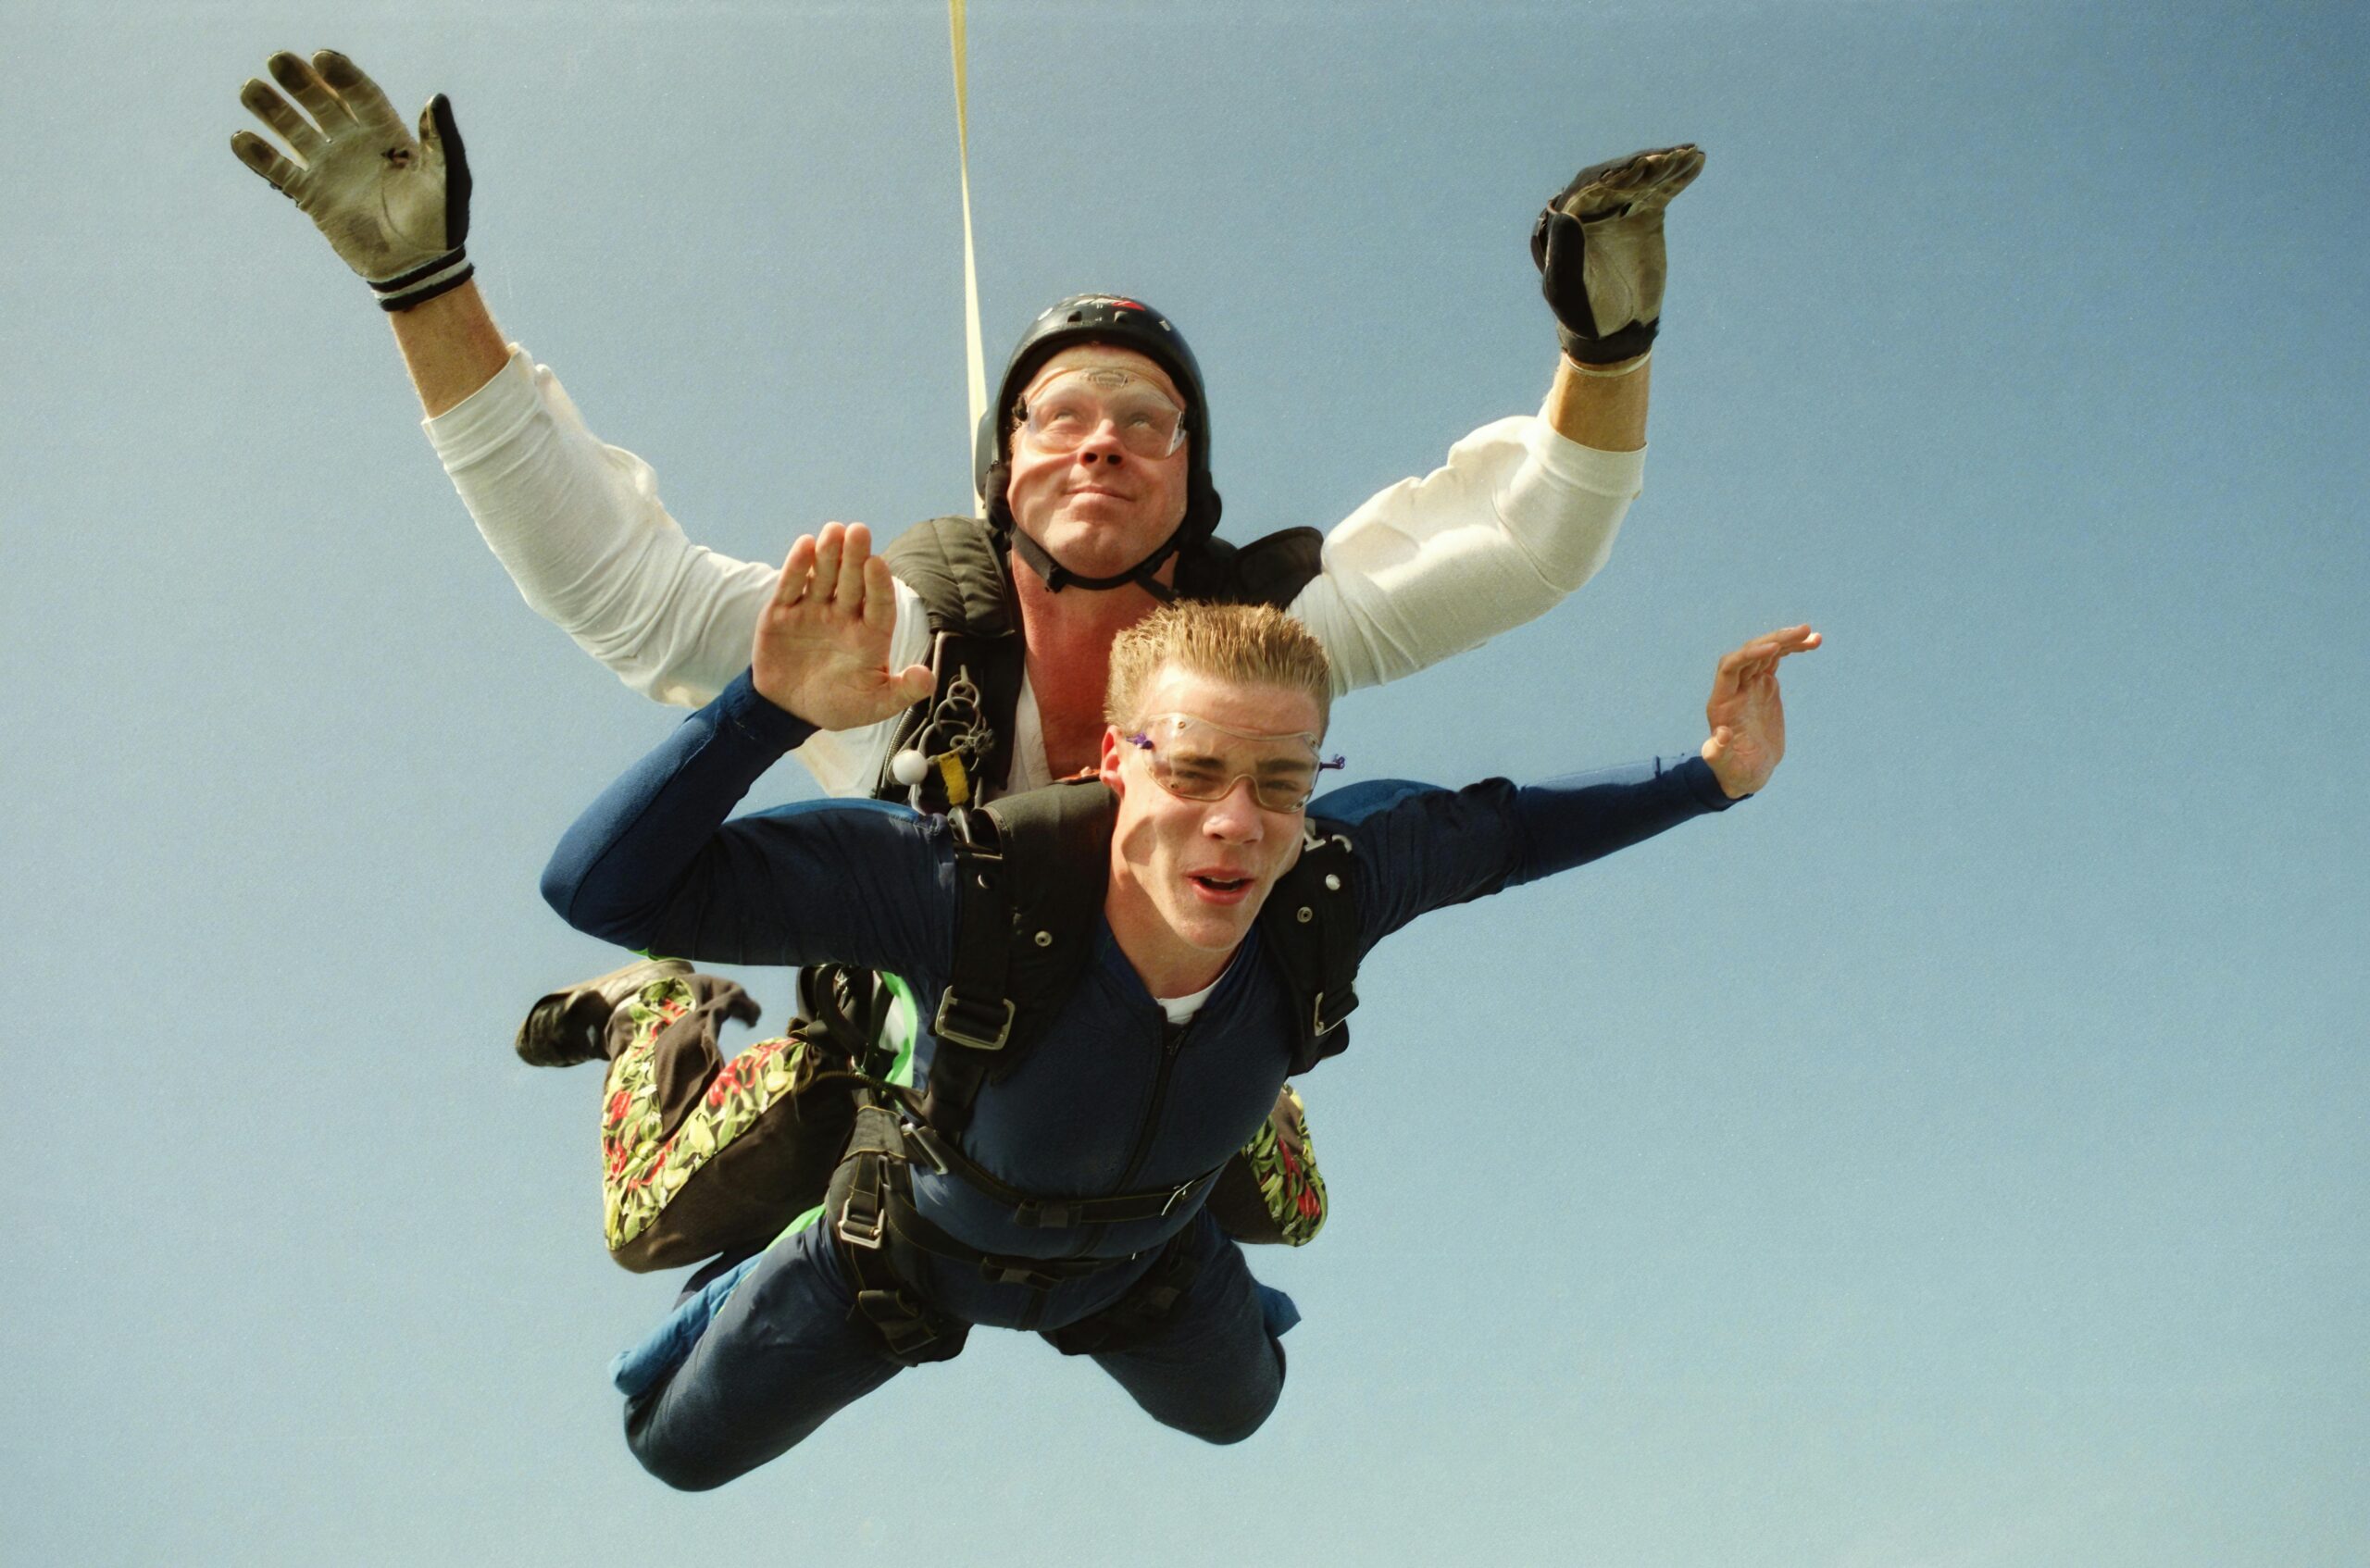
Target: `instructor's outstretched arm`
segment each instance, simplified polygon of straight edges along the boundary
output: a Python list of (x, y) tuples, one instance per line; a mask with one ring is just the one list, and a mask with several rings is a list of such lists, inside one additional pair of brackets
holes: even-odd
[(1652, 368), (1648, 352), (1658, 331), (1666, 272), (1664, 219), (1665, 209), (1702, 171), (1705, 156), (1692, 143), (1640, 152), (1583, 169), (1540, 211), (1530, 243), (1541, 277), (1541, 291), (1555, 314), (1564, 352), (1546, 407), (1548, 421), (1567, 439), (1602, 451), (1636, 451), (1644, 446)]
[(1665, 277), (1664, 210), (1703, 167), (1701, 150), (1686, 144), (1637, 153), (1584, 169), (1547, 202), (1531, 229), (1529, 248), (1564, 349), (1540, 421), (1499, 421), (1455, 444), (1444, 467), (1382, 491), (1326, 536), (1323, 570), (1291, 608), (1327, 645), (1338, 692), (1403, 678), (1548, 613), (1605, 565), (1630, 503), (1640, 492), (1653, 366), (1647, 351), (1659, 328)]
[[(593, 438), (555, 379), (508, 345), (474, 282), (461, 247), (469, 227), (470, 173), (449, 100), (432, 98), (414, 134), (370, 78), (344, 56), (325, 50), (307, 59), (282, 51), (241, 92), (241, 102), (284, 146), (247, 130), (230, 138), (240, 161), (303, 210), (384, 305), (444, 467), (482, 534), (530, 604), (638, 691), (662, 701), (694, 707), (715, 696), (743, 666), (750, 629), (775, 576), (764, 562), (742, 562), (692, 546), (663, 504), (648, 465)], [(878, 766), (858, 737), (801, 754), (830, 790), (868, 787)]]
[(250, 130), (233, 133), (231, 147), (240, 161), (289, 198), (312, 219), (342, 260), (366, 280), (391, 319), (398, 344), (428, 416), (442, 415), (484, 385), (505, 366), (508, 349), (474, 283), (465, 250), (471, 185), (466, 154), (449, 100), (438, 93), (422, 111), (414, 135), (375, 82), (341, 53), (323, 50), (307, 61), (289, 51), (273, 55), (267, 64), (275, 86), (252, 78), (241, 92), (241, 103), (286, 143), (286, 153)]

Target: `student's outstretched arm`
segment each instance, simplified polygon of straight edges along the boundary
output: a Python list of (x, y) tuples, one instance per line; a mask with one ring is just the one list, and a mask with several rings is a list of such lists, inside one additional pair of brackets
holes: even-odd
[(1508, 882), (1519, 883), (1565, 870), (1628, 846), (1706, 810), (1718, 810), (1765, 787), (1783, 755), (1786, 728), (1776, 668), (1782, 658), (1819, 647), (1820, 635), (1806, 625), (1772, 631), (1721, 657), (1705, 710), (1709, 733), (1698, 757), (1556, 781), (1518, 790), (1518, 809), (1526, 840), (1524, 853)]
[(1776, 673), (1781, 659), (1820, 646), (1820, 634), (1802, 625), (1769, 633), (1722, 657), (1705, 709), (1710, 734), (1698, 752), (1518, 787), (1503, 779), (1488, 780), (1453, 792), (1409, 783), (1383, 780), (1348, 787), (1312, 803), (1311, 816), (1352, 823), (1373, 874), (1358, 883), (1369, 943), (1428, 912), (1574, 868), (1643, 841), (1695, 816), (1718, 812), (1766, 785), (1785, 750), (1784, 718)]
[(943, 829), (900, 807), (869, 803), (817, 803), (726, 820), (751, 784), (784, 753), (816, 732), (806, 714), (834, 725), (866, 724), (880, 707), (902, 708), (929, 691), (928, 668), (888, 669), (882, 605), (890, 591), (885, 566), (864, 554), (862, 530), (831, 527), (793, 545), (753, 641), (751, 669), (605, 790), (564, 838), (543, 877), (543, 896), (573, 926), (625, 946), (711, 962), (803, 964), (832, 959), (913, 973), (938, 969), (948, 933), (939, 879)]

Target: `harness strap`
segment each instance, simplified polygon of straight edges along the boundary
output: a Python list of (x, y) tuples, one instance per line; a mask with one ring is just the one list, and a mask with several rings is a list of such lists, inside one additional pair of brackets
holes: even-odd
[(894, 1264), (883, 1244), (888, 1230), (885, 1188), (904, 1157), (893, 1116), (861, 1097), (848, 1152), (834, 1174), (824, 1209), (856, 1288), (852, 1316), (862, 1316), (873, 1327), (888, 1358), (908, 1367), (954, 1357), (963, 1350), (969, 1325), (927, 1302)]
[(958, 810), (949, 816), (955, 850), (957, 915), (952, 973), (930, 1027), (940, 1042), (930, 1075), (923, 1119), (953, 1135), (966, 1127), (979, 1089), (991, 1067), (991, 1053), (1002, 1051), (1010, 1040), (1017, 1010), (1009, 982), (1013, 907), (996, 820), (984, 811)]
[[(863, 1091), (846, 1151), (827, 1193), (825, 1213), (857, 1287), (855, 1312), (871, 1323), (890, 1358), (908, 1366), (951, 1358), (962, 1350), (969, 1325), (929, 1302), (914, 1282), (917, 1252), (974, 1268), (990, 1283), (1021, 1287), (1036, 1293), (1025, 1314), (1023, 1327), (1037, 1320), (1052, 1289), (1132, 1261), (1134, 1257), (1044, 1259), (984, 1253), (943, 1231), (917, 1209), (911, 1199), (909, 1130), (892, 1111)], [(1122, 1195), (1140, 1201), (1154, 1195)]]
[(1072, 1280), (1089, 1277), (1129, 1260), (1100, 1258), (1044, 1259), (984, 1253), (950, 1236), (917, 1212), (902, 1184), (892, 1184), (884, 1197), (894, 1256), (899, 1245), (974, 1268), (990, 1283), (1018, 1286), (1042, 1293)]
[(935, 1129), (926, 1125), (905, 1128), (906, 1140), (939, 1169), (955, 1176), (979, 1192), (1012, 1209), (1014, 1223), (1025, 1228), (1069, 1228), (1164, 1218), (1186, 1202), (1205, 1195), (1226, 1167), (1222, 1165), (1173, 1187), (1093, 1198), (1046, 1198), (1012, 1187), (976, 1163)]
[(809, 1040), (828, 1047), (835, 1057), (860, 1070), (870, 1070), (874, 1064), (870, 1059), (883, 1010), (878, 979), (868, 971), (854, 970), (840, 964), (818, 964), (799, 970), (797, 980), (799, 1013), (808, 1026), (805, 1032)]
[(1011, 902), (995, 818), (966, 810), (950, 815), (956, 852), (958, 909), (952, 975), (931, 1026), (939, 1039), (976, 1052), (1001, 1051), (1008, 1041), (1016, 1006), (1008, 995)]
[(1353, 981), (1358, 967), (1360, 929), (1353, 889), (1358, 876), (1350, 840), (1314, 819), (1306, 825), (1304, 852), (1291, 869), (1278, 881), (1257, 921), (1279, 961), (1293, 997), (1299, 1036), (1290, 1070), (1295, 1076), (1347, 1048), (1346, 1016), (1358, 1005)]

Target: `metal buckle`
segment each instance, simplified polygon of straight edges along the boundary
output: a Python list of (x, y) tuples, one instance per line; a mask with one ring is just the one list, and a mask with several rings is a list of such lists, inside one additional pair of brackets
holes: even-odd
[[(960, 1000), (952, 985), (943, 992), (932, 1024), (933, 1033), (942, 1040), (980, 1051), (1002, 1050), (1007, 1042), (1017, 1011), (1015, 1003), (1010, 999), (998, 999), (1004, 1014), (992, 1038), (974, 1032), (953, 1019), (952, 1011), (959, 1005), (968, 1011), (976, 1011), (975, 1004)], [(994, 1004), (979, 1004), (980, 1008), (991, 1009)]]
[(923, 1123), (905, 1122), (900, 1125), (908, 1147), (918, 1149), (927, 1159), (930, 1167), (937, 1175), (949, 1175), (950, 1168), (947, 1159), (940, 1147), (936, 1131)]
[(1322, 1037), (1341, 1026), (1359, 1003), (1354, 989), (1345, 992), (1343, 1003), (1328, 1023), (1326, 1014), (1326, 992), (1320, 990), (1316, 993), (1312, 1010), (1312, 1037)]
[(988, 832), (983, 836), (975, 836), (972, 808), (966, 808), (959, 814), (950, 814), (950, 823), (961, 840), (965, 849), (970, 855), (994, 865), (1000, 865), (1004, 860), (997, 825), (992, 815), (988, 820)]
[[(858, 1186), (851, 1188), (834, 1227), (835, 1234), (847, 1244), (870, 1250), (880, 1250), (885, 1230), (885, 1206), (880, 1203), (877, 1195)], [(864, 1198), (872, 1212), (867, 1226), (852, 1219), (858, 1197)]]
[(1184, 1198), (1190, 1192), (1200, 1184), (1202, 1177), (1196, 1177), (1176, 1188), (1160, 1212), (1159, 1217), (1166, 1217)]

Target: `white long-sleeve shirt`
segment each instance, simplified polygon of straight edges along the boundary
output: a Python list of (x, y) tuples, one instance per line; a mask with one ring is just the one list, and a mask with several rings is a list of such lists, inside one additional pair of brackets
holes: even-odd
[[(779, 573), (770, 564), (735, 560), (692, 543), (660, 500), (655, 472), (640, 457), (594, 438), (555, 375), (514, 345), (505, 367), (482, 389), (424, 426), (467, 507), (528, 603), (642, 694), (681, 706), (704, 706), (746, 666), (756, 618)], [(1640, 490), (1644, 452), (1605, 453), (1567, 441), (1540, 416), (1495, 420), (1454, 444), (1442, 467), (1379, 492), (1327, 533), (1320, 572), (1289, 606), (1328, 650), (1336, 692), (1400, 678), (1539, 616), (1589, 579), (1605, 562), (1627, 508)], [(793, 753), (833, 795), (867, 794), (880, 775), (894, 720), (859, 729), (818, 734)], [(1035, 700), (1025, 681), (1015, 723), (1011, 790), (1051, 781)], [(918, 597), (899, 582), (890, 668), (924, 661), (929, 635)]]

